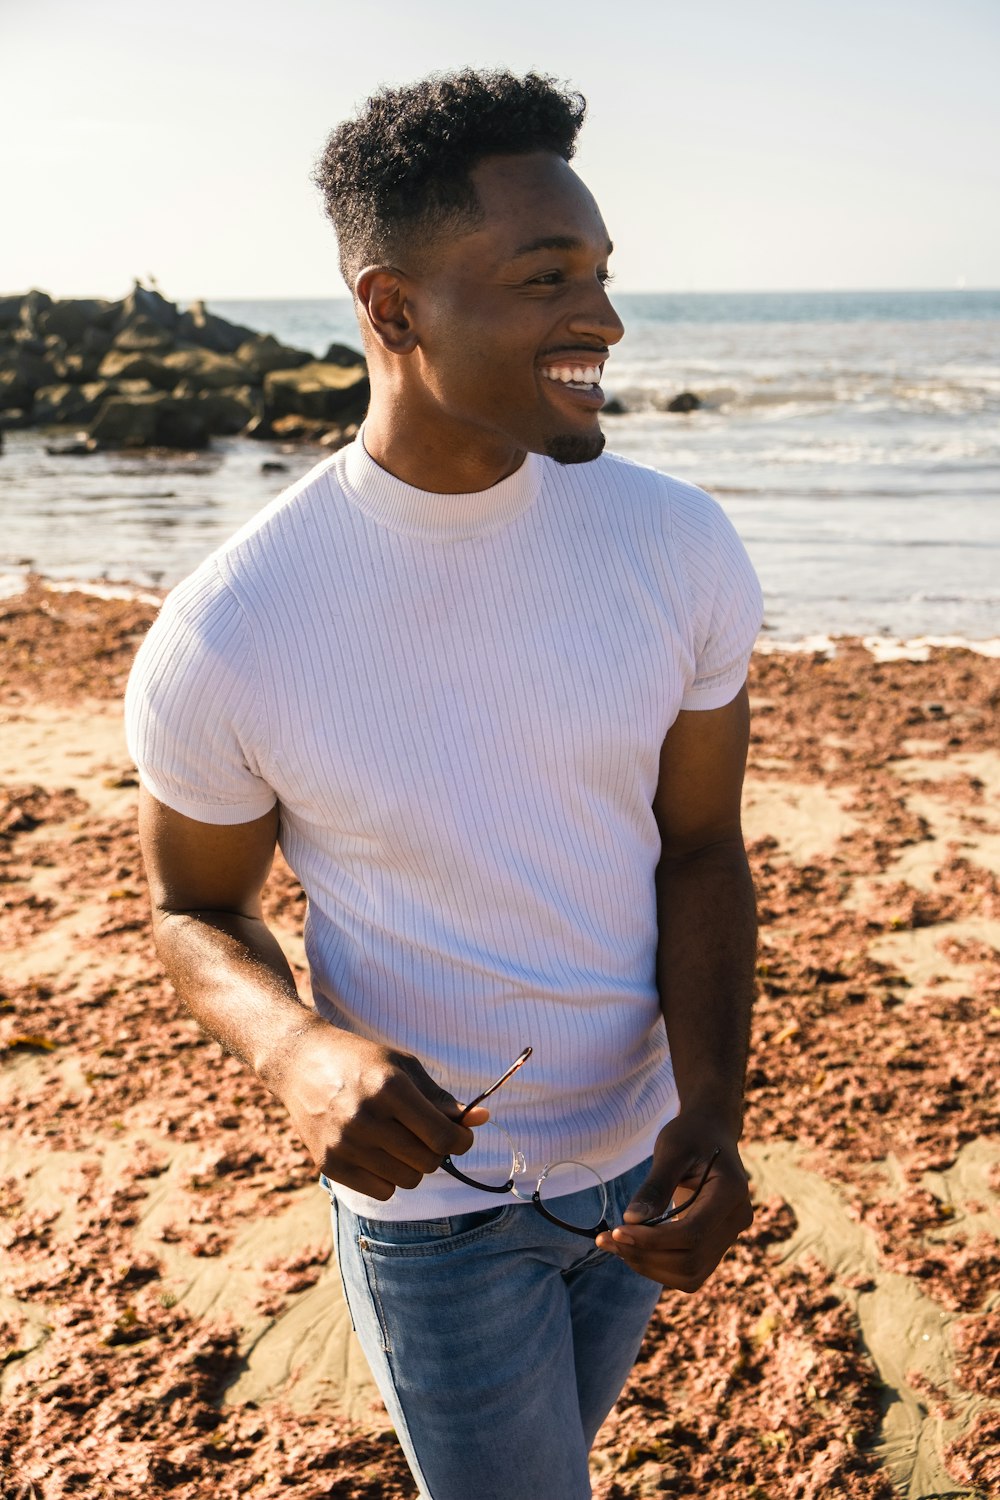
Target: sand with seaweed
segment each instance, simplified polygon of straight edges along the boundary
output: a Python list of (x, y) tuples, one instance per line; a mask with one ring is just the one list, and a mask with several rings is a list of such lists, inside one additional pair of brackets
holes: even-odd
[[(819, 1497), (986, 1496), (1000, 1484), (1000, 1162), (995, 1056), (1000, 1028), (1000, 663), (964, 650), (932, 650), (927, 661), (878, 662), (857, 643), (841, 643), (832, 660), (824, 653), (754, 657), (751, 686), (756, 713), (745, 822), (761, 903), (760, 994), (749, 1083), (746, 1151), (757, 1207), (756, 1222), (701, 1294), (664, 1294), (634, 1373), (593, 1454), (595, 1496)], [(325, 1196), (277, 1104), (182, 1013), (160, 973), (148, 934), (145, 891), (134, 829), (135, 776), (122, 740), (120, 698), (131, 658), (156, 608), (149, 600), (103, 599), (36, 586), (0, 605), (0, 890), (5, 950), (0, 991), (0, 1493), (5, 1497), (124, 1496), (403, 1497), (415, 1492), (350, 1330), (331, 1253)], [(268, 886), (267, 907), (306, 992), (301, 936), (302, 892), (280, 861)]]

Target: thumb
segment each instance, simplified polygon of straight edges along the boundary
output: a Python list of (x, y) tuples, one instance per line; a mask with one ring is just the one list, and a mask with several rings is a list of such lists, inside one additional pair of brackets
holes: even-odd
[(656, 1141), (650, 1172), (635, 1192), (624, 1216), (626, 1222), (637, 1223), (663, 1215), (668, 1208), (678, 1185), (692, 1168), (693, 1155), (679, 1143), (671, 1143), (669, 1125)]
[(432, 1105), (449, 1118), (469, 1126), (474, 1126), (484, 1123), (489, 1117), (489, 1111), (480, 1105), (466, 1113), (465, 1108), (451, 1093), (438, 1084), (424, 1068), (418, 1059), (408, 1055), (403, 1066), (405, 1071), (419, 1091)]
[(665, 1212), (670, 1202), (677, 1175), (670, 1161), (659, 1163), (655, 1158), (649, 1174), (636, 1191), (624, 1215), (625, 1222), (636, 1224), (658, 1216)]

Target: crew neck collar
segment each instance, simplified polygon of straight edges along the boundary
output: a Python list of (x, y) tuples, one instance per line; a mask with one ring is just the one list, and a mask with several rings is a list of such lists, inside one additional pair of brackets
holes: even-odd
[(541, 485), (541, 465), (538, 456), (528, 452), (519, 470), (486, 490), (462, 494), (439, 493), (421, 490), (404, 483), (374, 462), (364, 446), (363, 429), (344, 451), (343, 482), (348, 499), (375, 523), (397, 532), (432, 540), (462, 540), (502, 529), (527, 510), (535, 502)]

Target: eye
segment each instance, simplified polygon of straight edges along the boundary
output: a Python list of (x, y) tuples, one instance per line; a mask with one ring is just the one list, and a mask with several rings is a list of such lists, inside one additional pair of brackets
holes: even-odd
[(557, 270), (553, 270), (530, 278), (528, 285), (558, 285), (564, 278), (563, 272)]
[(609, 286), (615, 279), (614, 273), (607, 269), (598, 272), (598, 279), (604, 287)]

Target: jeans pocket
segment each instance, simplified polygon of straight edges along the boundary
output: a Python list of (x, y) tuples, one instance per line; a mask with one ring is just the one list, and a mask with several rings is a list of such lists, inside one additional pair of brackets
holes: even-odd
[(503, 1204), (478, 1211), (430, 1220), (386, 1221), (357, 1217), (356, 1222), (359, 1247), (361, 1251), (394, 1258), (419, 1257), (441, 1253), (469, 1244), (501, 1226), (514, 1211), (516, 1204)]
[[(412, 1320), (416, 1304), (435, 1307), (433, 1322), (452, 1298), (455, 1280), (475, 1276), (479, 1249), (491, 1252), (490, 1237), (501, 1236), (517, 1210), (517, 1204), (506, 1204), (442, 1220), (418, 1221), (384, 1221), (354, 1218), (353, 1249), (377, 1328), (381, 1351), (388, 1357), (394, 1357), (395, 1332)], [(349, 1222), (345, 1214), (343, 1228)]]

